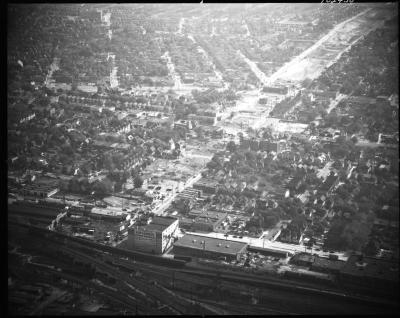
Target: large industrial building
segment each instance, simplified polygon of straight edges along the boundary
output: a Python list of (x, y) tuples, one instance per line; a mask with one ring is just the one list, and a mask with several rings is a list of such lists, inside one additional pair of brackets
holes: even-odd
[(246, 252), (247, 243), (232, 241), (189, 234), (187, 234), (179, 239), (174, 245), (173, 251), (174, 255), (188, 256), (201, 258), (216, 259), (224, 259), (228, 261), (237, 260), (241, 257), (240, 256)]
[(128, 234), (127, 246), (129, 249), (156, 254), (162, 254), (171, 246), (176, 232), (178, 228), (178, 219), (171, 217), (157, 217), (159, 216), (153, 218), (151, 222), (144, 226), (138, 226), (134, 225), (129, 229)]

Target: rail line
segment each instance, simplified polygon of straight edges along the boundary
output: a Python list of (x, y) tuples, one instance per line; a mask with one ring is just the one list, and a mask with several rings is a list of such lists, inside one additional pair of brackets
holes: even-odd
[[(106, 295), (114, 301), (133, 311), (134, 312), (140, 312), (146, 314), (159, 314), (159, 312), (146, 307), (139, 305), (136, 301), (136, 304), (132, 304), (132, 299), (125, 296), (122, 293), (114, 291), (100, 284), (97, 284), (92, 281), (88, 279), (83, 279), (79, 277), (50, 268), (45, 268), (46, 271), (51, 273), (55, 276), (66, 280), (74, 282), (80, 285), (94, 289), (101, 293)], [(38, 266), (33, 263), (27, 266), (37, 267)], [(44, 270), (43, 267), (40, 267), (40, 270)]]
[[(85, 261), (95, 267), (96, 269), (101, 271), (121, 281), (123, 281), (140, 290), (150, 297), (154, 298), (156, 301), (160, 301), (167, 307), (171, 307), (179, 313), (184, 314), (188, 314), (192, 313), (188, 310), (188, 307), (191, 308), (192, 303), (184, 299), (180, 299), (180, 302), (178, 303), (176, 298), (169, 295), (165, 293), (160, 292), (157, 288), (152, 288), (147, 284), (129, 276), (127, 277), (121, 274), (113, 267), (95, 258), (86, 255), (77, 251), (65, 247), (63, 250), (69, 254), (75, 255), (80, 261)], [(142, 294), (141, 297), (145, 297)]]
[[(182, 298), (178, 301), (174, 293), (166, 295), (156, 288), (147, 283), (120, 273), (118, 269), (123, 268), (129, 271), (148, 273), (146, 279), (152, 281), (161, 279), (167, 287), (169, 282), (174, 280), (200, 287), (201, 285), (212, 288), (215, 281), (223, 281), (270, 290), (270, 289), (292, 292), (297, 292), (302, 295), (312, 295), (325, 296), (327, 300), (334, 298), (350, 303), (355, 302), (363, 304), (394, 307), (398, 305), (390, 301), (350, 294), (334, 288), (330, 289), (313, 287), (309, 285), (292, 282), (278, 281), (280, 278), (262, 278), (262, 276), (232, 272), (228, 273), (215, 269), (190, 267), (186, 262), (148, 255), (144, 257), (139, 253), (132, 253), (128, 251), (103, 245), (80, 239), (72, 238), (66, 235), (56, 235), (52, 232), (39, 228), (23, 225), (31, 229), (35, 228), (32, 234), (52, 245), (64, 245), (61, 250), (80, 260), (84, 263), (89, 264), (97, 270), (122, 282), (126, 282), (144, 292), (167, 307), (180, 313), (193, 313), (186, 308), (193, 309), (202, 305), (198, 303), (196, 307), (191, 300)], [(203, 311), (210, 311), (203, 306)], [(163, 261), (160, 265), (158, 260)], [(207, 284), (206, 280), (212, 282)], [(131, 288), (126, 286), (131, 292)]]

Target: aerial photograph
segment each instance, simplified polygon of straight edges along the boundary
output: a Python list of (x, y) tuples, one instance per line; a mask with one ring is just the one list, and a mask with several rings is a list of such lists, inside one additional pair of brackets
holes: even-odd
[(7, 62), (7, 243), (8, 315), (84, 316), (89, 315), (171, 316), (262, 315), (394, 315), (399, 313), (399, 93), (398, 2), (324, 1), (311, 3), (10, 3), (6, 6)]

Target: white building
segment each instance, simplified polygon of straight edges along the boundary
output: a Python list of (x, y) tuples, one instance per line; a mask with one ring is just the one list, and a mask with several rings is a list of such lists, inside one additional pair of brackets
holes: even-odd
[(171, 217), (154, 217), (150, 224), (142, 226), (135, 226), (135, 225), (128, 230), (128, 238), (127, 245), (129, 249), (155, 254), (163, 254), (172, 244), (177, 231), (179, 223), (178, 219)]

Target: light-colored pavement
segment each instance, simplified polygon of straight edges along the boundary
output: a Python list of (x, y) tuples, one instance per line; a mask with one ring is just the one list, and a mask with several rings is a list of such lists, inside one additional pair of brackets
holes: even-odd
[(59, 63), (60, 59), (55, 57), (53, 60), (53, 62), (51, 63), (49, 71), (45, 79), (44, 85), (49, 88), (53, 87), (52, 86), (51, 81), (52, 83), (52, 76), (54, 72), (54, 71), (59, 70)]
[(342, 32), (343, 27), (350, 22), (362, 15), (366, 15), (365, 14), (372, 9), (367, 9), (362, 12), (342, 22), (337, 25), (329, 32), (319, 40), (310, 47), (297, 56), (289, 62), (285, 64), (273, 74), (269, 78), (265, 83), (270, 85), (286, 73), (289, 69), (294, 67), (318, 48), (338, 33)]
[[(176, 192), (172, 195), (166, 200), (158, 207), (155, 210), (151, 211), (157, 215), (163, 215), (165, 211), (170, 205), (180, 192)], [(194, 183), (198, 181), (201, 177), (201, 172), (200, 172), (195, 176), (190, 180), (190, 181), (185, 184), (184, 189), (188, 188), (193, 186)]]
[(244, 60), (248, 65), (252, 71), (263, 84), (268, 82), (269, 79), (268, 78), (258, 67), (255, 62), (254, 62), (249, 59), (239, 50), (237, 52)]
[(338, 105), (340, 101), (348, 97), (348, 95), (344, 94), (340, 94), (335, 98), (337, 99), (332, 100), (329, 106), (328, 107), (327, 112), (328, 114)]

